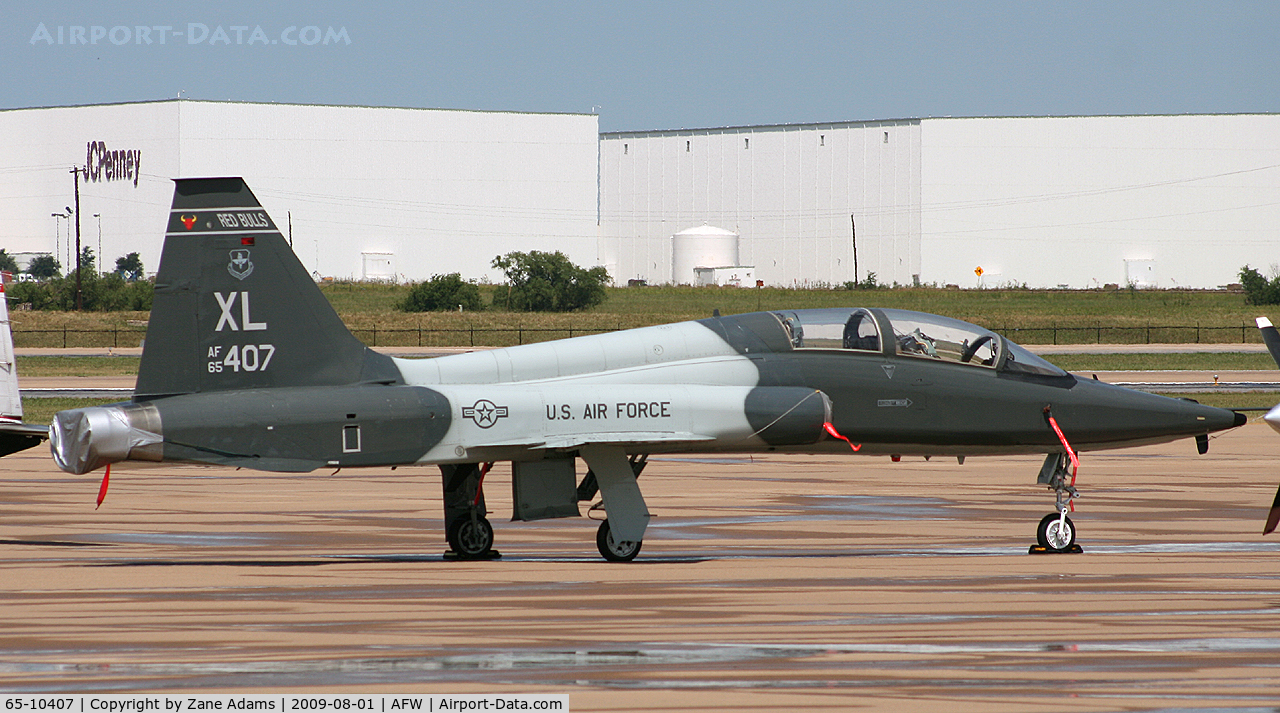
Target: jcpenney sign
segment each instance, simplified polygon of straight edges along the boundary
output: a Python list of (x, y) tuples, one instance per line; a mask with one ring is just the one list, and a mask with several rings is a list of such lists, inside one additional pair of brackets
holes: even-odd
[(85, 167), (85, 177), (88, 182), (115, 181), (131, 181), (136, 188), (138, 182), (140, 159), (140, 150), (108, 150), (103, 141), (89, 141), (87, 145), (87, 151)]

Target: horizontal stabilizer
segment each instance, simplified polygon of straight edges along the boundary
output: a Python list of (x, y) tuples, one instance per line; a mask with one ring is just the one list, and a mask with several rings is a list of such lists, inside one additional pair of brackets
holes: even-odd
[(1280, 489), (1278, 489), (1276, 496), (1270, 509), (1263, 533), (1264, 535), (1269, 534), (1275, 530), (1280, 521)]
[(1256, 322), (1259, 329), (1270, 354), (1280, 368), (1280, 333), (1267, 317), (1257, 317)]
[(0, 457), (33, 447), (48, 438), (48, 427), (39, 425), (0, 420)]

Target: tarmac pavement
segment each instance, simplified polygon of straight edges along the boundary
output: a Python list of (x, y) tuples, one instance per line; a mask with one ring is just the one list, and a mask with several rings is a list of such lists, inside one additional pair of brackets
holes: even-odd
[(502, 559), (488, 562), (445, 562), (438, 471), (432, 467), (278, 474), (191, 465), (114, 471), (105, 504), (93, 510), (101, 473), (73, 477), (56, 470), (43, 447), (5, 458), (0, 475), (0, 692), (567, 692), (574, 711), (902, 710), (961, 711), (1274, 710), (1280, 689), (1280, 539), (1259, 534), (1279, 478), (1280, 437), (1257, 422), (1213, 438), (1209, 455), (1196, 457), (1192, 441), (1084, 456), (1078, 480), (1081, 555), (1028, 556), (1036, 522), (1052, 507), (1052, 495), (1035, 483), (1039, 457), (946, 459), (838, 457), (654, 458), (640, 481), (655, 519), (636, 563), (605, 564), (594, 550), (595, 523), (583, 518), (510, 524), (509, 467), (500, 463), (485, 482)]

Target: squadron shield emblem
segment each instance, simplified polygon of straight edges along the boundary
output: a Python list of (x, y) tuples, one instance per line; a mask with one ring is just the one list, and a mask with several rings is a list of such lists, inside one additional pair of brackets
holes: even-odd
[(250, 259), (250, 251), (247, 249), (238, 249), (230, 251), (230, 261), (227, 267), (229, 273), (234, 277), (240, 280), (247, 278), (254, 271), (254, 266)]

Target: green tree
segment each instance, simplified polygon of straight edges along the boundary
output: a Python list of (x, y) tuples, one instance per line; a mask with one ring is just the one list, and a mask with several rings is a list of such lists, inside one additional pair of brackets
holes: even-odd
[(408, 312), (449, 311), (456, 309), (460, 304), (465, 311), (479, 311), (485, 309), (478, 287), (461, 279), (459, 272), (445, 275), (434, 275), (428, 280), (414, 285), (404, 299), (397, 306), (400, 310)]
[(27, 273), (38, 279), (44, 280), (56, 277), (61, 274), (61, 264), (53, 255), (40, 255), (33, 259), (28, 266)]
[(8, 254), (5, 249), (0, 248), (0, 271), (7, 271), (11, 273), (17, 274), (19, 271), (17, 263), (14, 257)]
[(1239, 272), (1240, 281), (1245, 293), (1246, 304), (1259, 305), (1280, 304), (1280, 276), (1268, 280), (1256, 270), (1246, 265)]
[[(95, 274), (86, 273), (82, 281), (84, 309), (95, 311), (149, 311), (152, 304), (154, 287), (151, 282), (144, 280), (133, 282), (127, 282), (119, 275), (114, 273), (99, 277)], [(70, 284), (68, 310), (74, 306), (74, 279), (64, 277), (63, 282)]]
[(50, 282), (18, 282), (6, 287), (7, 296), (13, 302), (19, 304), (30, 304), (33, 310), (53, 309), (53, 291)]
[(849, 281), (843, 282), (843, 288), (847, 290), (874, 290), (884, 288), (888, 286), (879, 284), (877, 280), (877, 274), (874, 272), (868, 272), (865, 278), (861, 282)]
[(138, 252), (131, 252), (125, 256), (118, 258), (115, 265), (115, 272), (129, 282), (135, 282), (143, 278), (144, 270), (143, 265)]
[(83, 246), (81, 254), (80, 267), (86, 275), (91, 274), (96, 274), (95, 263), (96, 265), (96, 258), (92, 249), (87, 246)]
[[(116, 273), (99, 277), (96, 273), (85, 273), (81, 281), (83, 309), (87, 311), (150, 311), (153, 302), (154, 288), (153, 283), (145, 280), (129, 283)], [(21, 282), (8, 287), (9, 297), (19, 303), (30, 303), (33, 310), (74, 310), (76, 302), (76, 282), (73, 274), (66, 277), (54, 277), (42, 282)]]
[(507, 277), (508, 289), (495, 294), (495, 306), (500, 305), (511, 311), (547, 311), (560, 312), (584, 309), (602, 303), (607, 296), (605, 287), (610, 278), (604, 266), (585, 269), (574, 264), (561, 252), (548, 253), (536, 251), (526, 253), (514, 252), (494, 258), (492, 266), (502, 270)]

